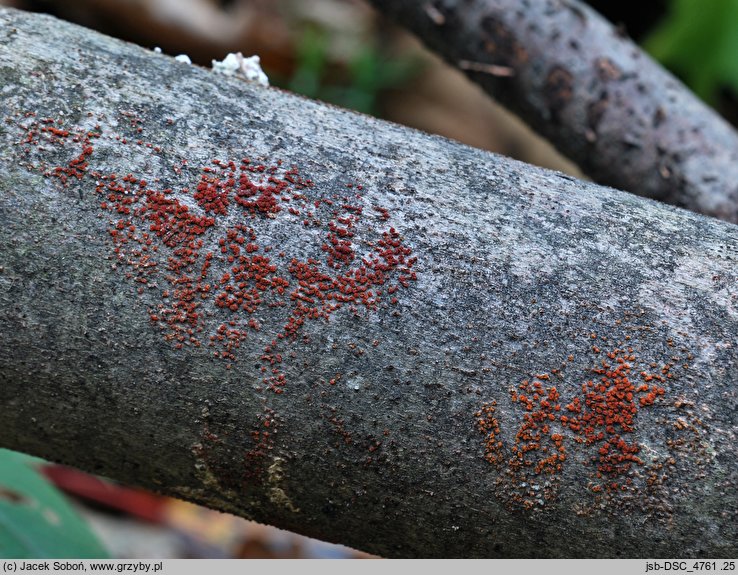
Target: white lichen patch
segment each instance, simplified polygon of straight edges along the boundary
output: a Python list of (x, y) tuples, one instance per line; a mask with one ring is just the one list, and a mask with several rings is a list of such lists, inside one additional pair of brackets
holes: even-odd
[(175, 60), (181, 63), (190, 64), (192, 64), (191, 60), (188, 55), (184, 54), (180, 54), (175, 57)]
[(268, 78), (261, 68), (259, 56), (244, 57), (242, 53), (229, 53), (223, 61), (212, 60), (212, 68), (214, 72), (230, 76), (237, 76), (251, 82), (256, 82), (264, 86), (269, 86), (269, 82)]

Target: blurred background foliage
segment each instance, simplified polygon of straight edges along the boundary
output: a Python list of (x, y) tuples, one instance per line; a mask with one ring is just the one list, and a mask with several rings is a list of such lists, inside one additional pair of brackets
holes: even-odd
[[(213, 59), (221, 60), (229, 52), (259, 55), (272, 84), (301, 94), (437, 134), (530, 163), (582, 176), (580, 171), (467, 80), (464, 75), (441, 62), (410, 35), (381, 18), (360, 0), (0, 0), (0, 4), (50, 14), (150, 48), (159, 47), (169, 55), (187, 53), (195, 63), (208, 67)], [(10, 452), (0, 452), (0, 556), (40, 556), (59, 553), (65, 544), (74, 556), (153, 557), (368, 557), (360, 552), (319, 542), (186, 503), (124, 486), (58, 465), (47, 464)], [(656, 0), (634, 3), (588, 0), (591, 5), (638, 42), (734, 124), (738, 122), (738, 0)]]
[(682, 78), (691, 89), (707, 102), (713, 105), (720, 105), (722, 99), (729, 94), (734, 100), (738, 90), (738, 0), (672, 0), (669, 4), (669, 10), (653, 32), (645, 40), (644, 47), (656, 58)]
[(272, 83), (296, 93), (371, 115), (381, 115), (378, 100), (382, 92), (408, 83), (422, 68), (421, 60), (409, 56), (388, 54), (371, 38), (343, 62), (337, 70), (330, 49), (330, 36), (326, 29), (307, 25), (298, 36), (295, 51), (296, 60), (294, 69), (288, 78), (272, 75)]

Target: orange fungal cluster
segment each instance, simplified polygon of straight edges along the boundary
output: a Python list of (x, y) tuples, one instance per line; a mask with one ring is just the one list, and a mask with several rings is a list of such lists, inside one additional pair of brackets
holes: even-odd
[[(532, 470), (535, 474), (546, 473), (552, 474), (562, 470), (562, 464), (566, 459), (566, 450), (563, 443), (563, 436), (555, 430), (557, 415), (561, 408), (557, 388), (553, 386), (545, 387), (541, 380), (536, 379), (531, 382), (526, 380), (519, 384), (518, 389), (511, 392), (511, 400), (524, 408), (522, 416), (523, 421), (516, 434), (510, 464), (512, 470)], [(545, 380), (549, 379), (547, 373), (536, 377)]]
[(502, 462), (502, 454), (503, 444), (500, 438), (500, 428), (495, 415), (497, 401), (493, 401), (483, 404), (482, 408), (474, 414), (477, 418), (477, 424), (478, 430), (486, 436), (484, 444), (485, 452), (484, 458), (490, 463), (495, 464)]
[(617, 349), (607, 354), (608, 360), (603, 360), (601, 366), (591, 370), (599, 376), (599, 380), (590, 380), (582, 385), (581, 402), (578, 398), (567, 406), (568, 416), (562, 416), (562, 422), (573, 431), (577, 432), (586, 444), (597, 446), (596, 459), (599, 477), (625, 474), (633, 464), (643, 464), (642, 460), (636, 455), (640, 449), (637, 443), (628, 441), (623, 437), (634, 431), (634, 420), (639, 408), (653, 403), (656, 397), (664, 394), (664, 389), (655, 385), (642, 384), (637, 387), (631, 379), (632, 363), (636, 358), (631, 351)]
[[(534, 478), (538, 476), (552, 476), (562, 471), (567, 458), (567, 443), (572, 450), (577, 444), (587, 448), (586, 460), (594, 465), (593, 475), (597, 480), (592, 491), (617, 491), (633, 484), (629, 473), (633, 466), (645, 464), (639, 456), (640, 445), (633, 437), (639, 410), (653, 405), (666, 391), (661, 385), (671, 378), (671, 364), (664, 365), (658, 374), (644, 371), (634, 376), (635, 356), (631, 348), (603, 352), (597, 347), (596, 354), (604, 353), (605, 358), (590, 371), (597, 376), (582, 383), (579, 393), (563, 402), (557, 388), (546, 383), (551, 377), (547, 374), (538, 374), (531, 380), (525, 380), (509, 393), (513, 406), (518, 408), (520, 421), (507, 457), (499, 423), (495, 415), (497, 405), (496, 401), (487, 402), (474, 414), (478, 431), (484, 434), (484, 457), (490, 463), (499, 464), (507, 460), (508, 474), (514, 483), (517, 495), (512, 498), (528, 509), (541, 503), (540, 485)], [(549, 498), (551, 492), (543, 489), (543, 498)]]

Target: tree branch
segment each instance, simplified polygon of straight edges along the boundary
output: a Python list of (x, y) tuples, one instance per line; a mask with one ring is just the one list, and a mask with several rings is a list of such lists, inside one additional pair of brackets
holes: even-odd
[(736, 410), (738, 228), (380, 121), (211, 73), (47, 17), (0, 9), (0, 246), (0, 444), (322, 539), (393, 557), (613, 557), (736, 556), (738, 536)]
[(516, 0), (370, 0), (378, 10), (415, 32), (428, 46), (465, 72), (492, 96), (521, 117), (598, 182), (733, 222), (738, 221), (738, 135), (727, 123), (597, 13), (578, 0), (548, 0), (522, 4)]

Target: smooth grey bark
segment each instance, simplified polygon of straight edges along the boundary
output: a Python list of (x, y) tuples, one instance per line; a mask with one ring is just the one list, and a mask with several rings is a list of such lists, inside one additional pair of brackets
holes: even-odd
[(520, 117), (578, 165), (597, 182), (733, 222), (738, 221), (738, 136), (729, 124), (654, 61), (633, 42), (583, 2), (576, 0), (537, 0), (530, 2), (509, 0), (369, 0), (382, 13), (407, 27), (451, 64), (463, 70), (489, 94)]
[(220, 76), (45, 16), (1, 9), (0, 31), (0, 444), (322, 539), (394, 557), (734, 557), (738, 549), (738, 480), (736, 372), (738, 368), (738, 227), (550, 172), (371, 118)]

